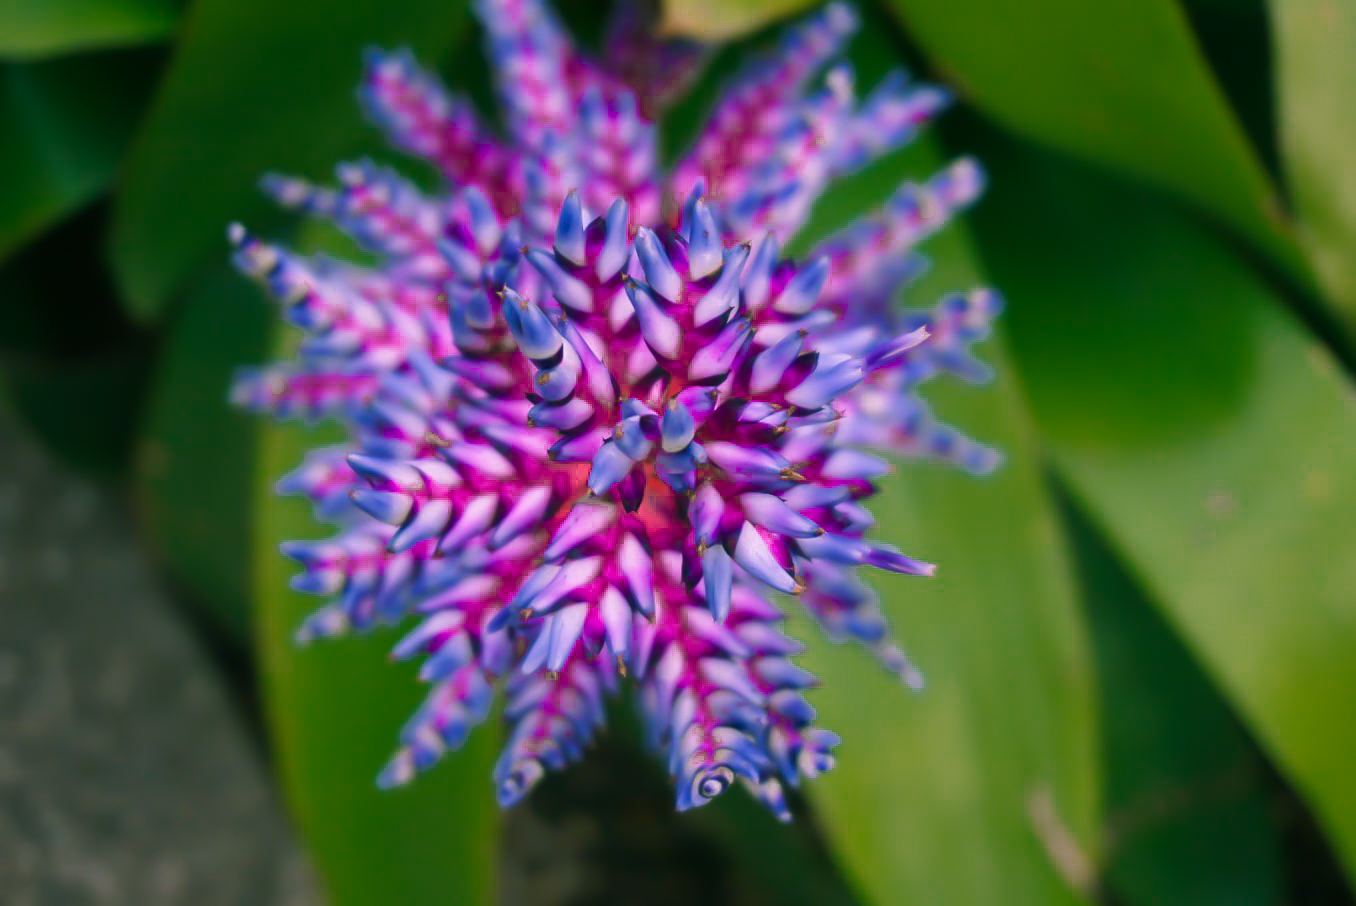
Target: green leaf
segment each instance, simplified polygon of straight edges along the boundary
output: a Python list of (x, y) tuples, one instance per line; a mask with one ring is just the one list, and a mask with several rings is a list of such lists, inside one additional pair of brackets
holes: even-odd
[(1281, 842), (1272, 814), (1264, 761), (1228, 706), (1165, 622), (1083, 519), (1073, 517), (1071, 528), (1095, 647), (1104, 761), (1104, 873), (1120, 901), (1138, 906), (1270, 906), (1282, 900)]
[(177, 15), (176, 4), (170, 0), (0, 0), (0, 58), (20, 59), (99, 48), (147, 43), (165, 39), (173, 32)]
[[(278, 552), (281, 541), (333, 536), (335, 528), (318, 524), (304, 500), (275, 494), (276, 480), (299, 465), (308, 450), (337, 443), (345, 435), (335, 425), (307, 426), (258, 418), (252, 434), (256, 442), (255, 467), (248, 503), (253, 519), (250, 535), (254, 630), (264, 704), (284, 789), (329, 892), (331, 906), (366, 906), (373, 903), (492, 902), (501, 814), (493, 795), (492, 770), (500, 741), (494, 716), (472, 734), (467, 744), (403, 790), (379, 791), (374, 779), (396, 749), (399, 731), (429, 691), (410, 666), (392, 663), (388, 653), (401, 636), (392, 629), (299, 648), (292, 639), (303, 618), (323, 605), (323, 598), (290, 592), (287, 584), (298, 568)], [(352, 243), (327, 224), (315, 222), (302, 226), (295, 244), (300, 251), (351, 257)], [(263, 361), (292, 359), (299, 334), (279, 325)], [(247, 305), (260, 294), (238, 275), (221, 285), (227, 295), (233, 281), (237, 303)]]
[(231, 406), (226, 399), (235, 368), (264, 360), (275, 312), (265, 307), (243, 278), (223, 264), (185, 299), (161, 347), (140, 432), (136, 460), (136, 492), (142, 525), (153, 551), (176, 582), (231, 640), (248, 645), (250, 588), (248, 571), (241, 568), (251, 557), (251, 492), (256, 474), (255, 428), (259, 420)]
[(1356, 4), (1353, 0), (1271, 0), (1282, 155), (1292, 200), (1298, 216), (1298, 236), (1324, 289), (1352, 332), (1356, 327), (1356, 177), (1350, 162), (1350, 150), (1356, 138), (1356, 111), (1351, 103), (1356, 86)]
[[(812, 698), (823, 725), (842, 735), (834, 769), (804, 788), (831, 849), (867, 903), (1024, 904), (1080, 903), (1075, 885), (1090, 884), (1097, 809), (1097, 772), (1091, 664), (1060, 529), (1040, 475), (1025, 405), (1001, 337), (979, 350), (999, 374), (994, 384), (976, 387), (941, 380), (924, 394), (944, 419), (1005, 452), (1009, 459), (995, 475), (979, 478), (926, 462), (902, 462), (872, 504), (881, 538), (940, 566), (935, 579), (882, 578), (877, 584), (895, 635), (928, 676), (928, 688), (912, 695), (858, 646), (830, 644), (802, 619), (795, 634), (809, 643), (803, 662), (824, 680)], [(905, 179), (922, 180), (941, 165), (936, 146), (926, 139), (836, 184), (820, 200), (792, 253), (804, 255), (811, 242), (875, 208)], [(962, 226), (954, 223), (924, 246), (933, 271), (905, 293), (904, 305), (930, 308), (943, 293), (981, 285)], [(866, 6), (863, 27), (849, 49), (864, 93), (901, 58), (887, 21)]]
[[(928, 463), (901, 462), (874, 505), (880, 537), (940, 566), (937, 579), (884, 578), (877, 583), (895, 634), (928, 676), (928, 688), (913, 696), (860, 649), (812, 639), (804, 662), (824, 680), (814, 699), (821, 721), (844, 737), (834, 770), (807, 787), (835, 854), (874, 903), (1049, 904), (1081, 902), (1075, 887), (1089, 883), (1096, 810), (1096, 764), (1091, 667), (1060, 530), (1042, 480), (1022, 396), (1001, 340), (986, 343), (980, 353), (998, 369), (995, 384), (979, 387), (940, 385), (927, 394), (943, 418), (1005, 451), (1008, 460), (996, 474), (981, 479)], [(926, 246), (935, 272), (905, 295), (909, 305), (930, 306), (941, 292), (979, 284), (961, 228), (954, 224)], [(841, 206), (844, 193), (835, 191), (831, 206)]]
[(0, 143), (0, 215), (0, 260), (48, 227), (100, 194), (110, 184), (158, 69), (158, 58), (146, 54), (123, 52), (28, 64), (0, 64), (0, 121), (6, 124), (5, 138)]
[(663, 17), (660, 27), (665, 33), (714, 42), (733, 39), (800, 12), (814, 5), (817, 0), (663, 0)]
[(888, 0), (907, 30), (964, 98), (1013, 131), (1069, 153), (1154, 183), (1196, 204), (1239, 231), (1271, 257), (1302, 279), (1305, 271), (1265, 173), (1198, 50), (1184, 14), (1174, 0), (991, 0), (982, 4), (939, 3), (934, 0)]
[(1356, 558), (1345, 555), (1356, 546), (1356, 396), (1327, 353), (1292, 319), (1270, 289), (1203, 228), (1136, 190), (996, 141), (992, 146), (993, 190), (980, 215), (983, 258), (1011, 301), (1008, 323), (1036, 417), (1060, 473), (1080, 503), (1319, 818), (1352, 877), (1356, 870), (1356, 734), (1347, 733), (1356, 674)]
[(224, 253), (226, 224), (239, 219), (264, 228), (278, 222), (278, 215), (255, 187), (265, 171), (291, 172), (324, 180), (338, 161), (358, 148), (366, 130), (355, 101), (363, 47), (408, 45), (431, 64), (469, 22), (464, 2), (429, 0), (392, 3), (381, 0), (353, 0), (342, 5), (316, 0), (279, 3), (262, 0), (199, 0), (187, 24), (172, 65), (136, 145), (118, 193), (110, 242), (113, 262), (131, 311), (141, 319), (155, 318), (196, 267)]
[(298, 649), (292, 636), (301, 619), (320, 605), (320, 599), (288, 592), (287, 582), (295, 570), (277, 551), (280, 541), (323, 536), (303, 502), (274, 495), (274, 481), (297, 464), (306, 450), (334, 440), (333, 436), (291, 425), (259, 427), (260, 444), (253, 502), (255, 517), (253, 574), (256, 610), (256, 634), (264, 700), (285, 791), (335, 906), (366, 906), (377, 903), (492, 903), (499, 816), (490, 779), (498, 741), (492, 720), (472, 734), (467, 746), (404, 789), (383, 793), (373, 779), (395, 749), (398, 731), (427, 690), (410, 671), (389, 662), (388, 652), (399, 636), (386, 632)]

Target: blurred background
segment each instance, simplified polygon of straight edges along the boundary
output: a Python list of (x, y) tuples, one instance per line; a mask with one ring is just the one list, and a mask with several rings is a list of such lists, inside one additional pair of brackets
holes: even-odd
[[(935, 581), (878, 580), (892, 626), (929, 677), (926, 691), (910, 695), (863, 657), (814, 638), (804, 661), (826, 681), (811, 700), (844, 741), (836, 768), (796, 798), (796, 823), (781, 827), (740, 792), (676, 816), (669, 783), (619, 706), (611, 729), (582, 764), (544, 782), (523, 806), (502, 814), (493, 803), (494, 728), (408, 789), (381, 794), (371, 781), (421, 690), (410, 672), (386, 664), (389, 634), (296, 651), (290, 632), (312, 603), (288, 592), (277, 541), (319, 533), (303, 505), (271, 492), (316, 436), (249, 418), (225, 404), (233, 369), (267, 359), (286, 333), (259, 291), (229, 268), (224, 227), (234, 219), (281, 240), (299, 228), (255, 189), (265, 170), (328, 181), (335, 163), (369, 154), (424, 180), (430, 174), (382, 147), (354, 103), (363, 46), (408, 46), (493, 117), (480, 29), (460, 0), (0, 0), (0, 903), (28, 904), (845, 904), (1171, 906), (1334, 906), (1356, 903), (1356, 112), (1356, 0), (859, 0), (864, 26), (850, 51), (862, 93), (894, 66), (951, 88), (958, 102), (926, 137), (826, 194), (809, 232), (819, 236), (962, 152), (982, 161), (992, 185), (974, 212), (925, 245), (934, 266), (903, 302), (925, 307), (944, 291), (992, 284), (1009, 299), (998, 335), (980, 350), (998, 376), (983, 388), (937, 386), (929, 398), (944, 418), (1008, 454), (1002, 471), (980, 480), (925, 463), (903, 463), (875, 507), (882, 536), (942, 567)], [(667, 0), (649, 12), (671, 35), (711, 43), (703, 73), (663, 126), (668, 151), (681, 150), (722, 82), (806, 0)], [(556, 6), (584, 44), (596, 43), (607, 10), (593, 0), (563, 0)]]

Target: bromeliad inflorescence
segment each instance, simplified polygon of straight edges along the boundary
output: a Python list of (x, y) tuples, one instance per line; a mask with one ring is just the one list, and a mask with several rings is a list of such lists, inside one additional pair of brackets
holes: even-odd
[[(306, 495), (340, 531), (330, 540), (283, 546), (304, 568), (294, 587), (333, 599), (299, 630), (304, 640), (415, 620), (394, 656), (420, 659), (429, 697), (400, 733), (401, 745), (379, 781), (398, 785), (460, 745), (489, 712), (496, 683), (505, 680), (510, 736), (495, 773), (501, 803), (515, 802), (545, 774), (581, 755), (622, 676), (636, 685), (653, 745), (665, 753), (682, 808), (704, 803), (738, 779), (784, 818), (783, 786), (828, 769), (836, 742), (801, 694), (815, 679), (789, 659), (801, 646), (782, 633), (772, 591), (794, 595), (831, 636), (856, 639), (912, 685), (919, 675), (887, 635), (875, 598), (853, 575), (858, 565), (928, 576), (932, 567), (864, 537), (873, 520), (863, 504), (888, 464), (865, 449), (940, 457), (977, 472), (994, 467), (996, 455), (931, 419), (915, 388), (939, 371), (978, 381), (986, 370), (968, 354), (999, 306), (987, 290), (946, 297), (931, 313), (897, 313), (893, 296), (920, 269), (914, 246), (980, 191), (978, 167), (962, 159), (922, 185), (903, 185), (877, 213), (822, 243), (800, 264), (779, 254), (829, 181), (905, 143), (947, 100), (942, 92), (892, 77), (857, 104), (847, 68), (832, 68), (816, 90), (804, 92), (856, 26), (850, 10), (834, 4), (787, 32), (776, 54), (748, 68), (718, 103), (690, 153), (663, 173), (650, 117), (662, 96), (643, 68), (611, 69), (580, 56), (540, 0), (479, 0), (509, 137), (502, 141), (405, 54), (371, 54), (361, 98), (396, 146), (434, 162), (449, 188), (432, 196), (371, 162), (341, 167), (337, 189), (270, 177), (265, 185), (283, 203), (333, 220), (376, 256), (375, 267), (298, 256), (232, 228), (239, 266), (264, 281), (304, 336), (296, 361), (246, 372), (234, 388), (238, 403), (282, 417), (336, 418), (350, 430), (347, 444), (313, 452), (279, 487)], [(645, 36), (623, 26), (611, 34), (632, 50), (606, 59), (657, 59), (666, 86), (693, 60), (687, 50), (659, 44), (634, 52)]]

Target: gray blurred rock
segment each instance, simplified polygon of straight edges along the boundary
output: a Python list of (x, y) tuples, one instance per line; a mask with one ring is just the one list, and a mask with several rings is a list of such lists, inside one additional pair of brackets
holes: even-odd
[(150, 573), (124, 512), (104, 493), (48, 463), (29, 442), (0, 427), (0, 901), (8, 906), (60, 906), (82, 904), (145, 906), (309, 906), (318, 898), (268, 781), (267, 773), (215, 666), (181, 622)]

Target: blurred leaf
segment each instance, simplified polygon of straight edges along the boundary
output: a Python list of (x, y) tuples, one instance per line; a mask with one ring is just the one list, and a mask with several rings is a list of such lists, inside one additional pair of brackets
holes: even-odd
[(1036, 416), (1062, 477), (1105, 536), (1320, 818), (1351, 875), (1356, 873), (1356, 734), (1347, 733), (1356, 671), (1356, 558), (1345, 555), (1356, 546), (1356, 395), (1328, 356), (1284, 310), (1268, 288), (1202, 227), (1131, 188), (995, 139), (987, 158), (994, 171), (991, 195), (979, 214), (984, 260), (1011, 300), (1008, 323)]
[(1356, 331), (1356, 199), (1356, 173), (1351, 164), (1351, 150), (1356, 138), (1356, 10), (1355, 0), (1271, 0), (1283, 158), (1292, 198), (1299, 219), (1298, 234), (1319, 279), (1351, 331)]
[(17, 58), (34, 57), (96, 48), (144, 43), (164, 39), (172, 33), (178, 13), (173, 0), (0, 0), (0, 57)]
[(978, 4), (940, 3), (929, 0), (887, 0), (909, 32), (952, 84), (971, 102), (1014, 131), (1080, 157), (1156, 183), (1197, 204), (1241, 232), (1275, 260), (1302, 279), (1305, 270), (1263, 170), (1199, 52), (1183, 12), (1173, 0), (992, 0)]
[(263, 228), (278, 222), (278, 215), (255, 188), (264, 171), (283, 171), (324, 180), (342, 156), (355, 152), (366, 132), (355, 99), (364, 45), (409, 46), (430, 64), (469, 22), (464, 0), (411, 0), (403, 3), (357, 0), (338, 5), (320, 0), (279, 3), (264, 0), (198, 0), (144, 130), (139, 134), (117, 201), (110, 244), (113, 261), (131, 311), (141, 319), (155, 318), (193, 270), (224, 251), (226, 225), (236, 219)]
[(143, 342), (69, 362), (27, 357), (7, 361), (0, 370), (10, 408), (43, 443), (67, 464), (98, 479), (109, 480), (120, 478), (125, 470), (150, 349)]
[(0, 355), (69, 361), (109, 351), (147, 338), (146, 332), (128, 320), (118, 306), (111, 277), (101, 258), (100, 247), (107, 221), (107, 206), (95, 203), (56, 224), (0, 264)]
[(818, 0), (663, 0), (663, 17), (660, 28), (664, 33), (689, 37), (712, 42), (728, 40), (749, 33), (776, 21), (791, 16), (817, 4)]
[(300, 461), (306, 449), (335, 440), (332, 435), (291, 425), (260, 424), (258, 467), (253, 498), (255, 517), (253, 569), (257, 641), (263, 693), (284, 788), (335, 906), (367, 906), (384, 903), (492, 903), (499, 815), (490, 778), (498, 741), (493, 719), (473, 734), (466, 747), (406, 788), (386, 793), (375, 788), (374, 778), (396, 747), (398, 731), (426, 691), (411, 670), (389, 663), (388, 652), (399, 636), (386, 632), (298, 649), (291, 639), (302, 618), (321, 605), (321, 599), (288, 592), (287, 583), (295, 569), (278, 552), (279, 541), (322, 536), (303, 501), (274, 495), (274, 481)]
[(224, 264), (185, 298), (165, 339), (155, 368), (147, 412), (140, 427), (136, 464), (136, 492), (143, 525), (153, 549), (175, 580), (233, 641), (248, 645), (249, 573), (243, 566), (251, 558), (251, 490), (256, 476), (255, 419), (229, 405), (227, 398), (232, 373), (241, 364), (263, 361), (275, 313), (264, 306), (247, 282)]
[[(1087, 644), (1057, 519), (1041, 480), (1020, 390), (1000, 338), (979, 351), (1000, 375), (995, 384), (975, 387), (940, 381), (925, 393), (942, 418), (1007, 453), (1008, 460), (994, 476), (976, 477), (921, 461), (901, 462), (872, 505), (882, 538), (941, 566), (935, 580), (883, 577), (877, 584), (895, 635), (928, 676), (928, 688), (914, 696), (858, 646), (831, 644), (801, 619), (797, 635), (810, 644), (803, 661), (824, 680), (812, 697), (824, 725), (844, 737), (834, 769), (804, 789), (834, 854), (867, 902), (1025, 906), (1081, 902), (1072, 885), (1090, 882), (1097, 809), (1094, 704)], [(924, 179), (941, 164), (934, 144), (925, 139), (838, 183), (820, 199), (791, 253), (803, 255), (814, 240), (878, 206), (902, 181)], [(924, 245), (934, 270), (905, 293), (904, 305), (930, 308), (943, 293), (981, 284), (963, 230), (955, 223)], [(864, 93), (901, 59), (889, 22), (865, 6), (863, 27), (848, 50)]]
[(1179, 0), (1201, 51), (1273, 186), (1282, 187), (1276, 120), (1276, 100), (1274, 96), (1272, 39), (1268, 0)]
[(1233, 714), (1196, 663), (1084, 520), (1073, 518), (1071, 527), (1095, 646), (1104, 757), (1104, 869), (1117, 896), (1130, 906), (1272, 906), (1282, 901), (1281, 842), (1271, 812), (1262, 759)]
[(0, 120), (7, 130), (0, 146), (0, 221), (0, 260), (44, 229), (98, 195), (109, 185), (158, 71), (159, 54), (112, 52), (57, 61), (21, 64), (0, 64)]
[(93, 205), (64, 220), (28, 244), (0, 266), (0, 378), (9, 383), (11, 414), (65, 463), (102, 481), (125, 477), (130, 461), (135, 418), (140, 408), (155, 338), (126, 320), (117, 305), (111, 279), (99, 256), (99, 245), (107, 219), (104, 205)]
[[(940, 565), (938, 578), (877, 582), (895, 633), (929, 677), (929, 687), (913, 696), (860, 649), (814, 639), (804, 660), (824, 681), (814, 698), (824, 724), (844, 737), (834, 770), (807, 787), (809, 797), (825, 825), (831, 847), (872, 903), (1049, 904), (1081, 902), (1073, 886), (1089, 883), (1097, 803), (1091, 667), (1060, 530), (1041, 479), (1020, 391), (1000, 341), (987, 343), (981, 354), (997, 368), (999, 379), (986, 387), (935, 386), (927, 395), (945, 419), (1005, 451), (1009, 459), (995, 475), (981, 479), (921, 461), (901, 463), (874, 507), (882, 538)], [(979, 284), (962, 231), (954, 224), (926, 246), (937, 268), (905, 297), (910, 306), (930, 306), (942, 292)], [(923, 176), (937, 159), (927, 153), (912, 156), (912, 174)], [(830, 206), (841, 207), (846, 191), (835, 191)]]

